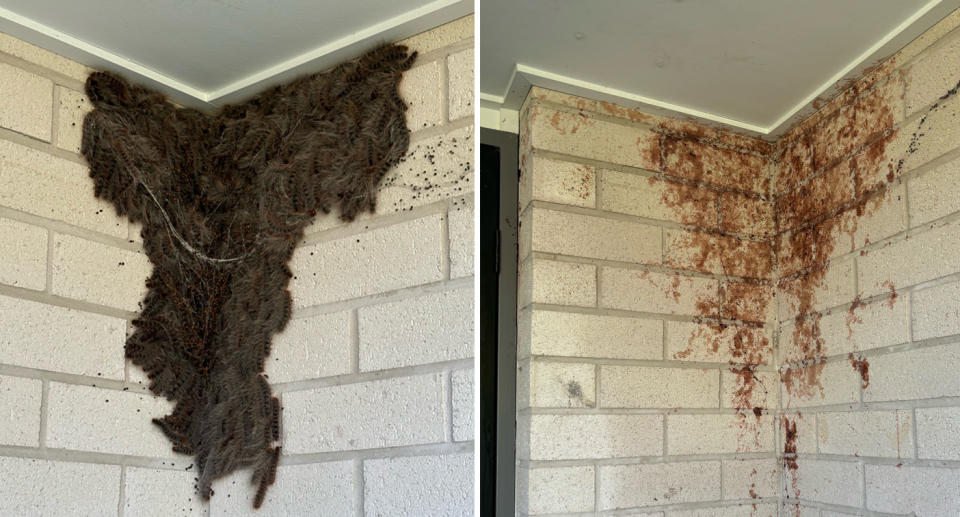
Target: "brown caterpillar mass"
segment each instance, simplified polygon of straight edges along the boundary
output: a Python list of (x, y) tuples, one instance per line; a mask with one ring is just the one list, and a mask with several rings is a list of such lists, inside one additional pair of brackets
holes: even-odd
[(226, 106), (213, 115), (173, 106), (164, 96), (130, 84), (112, 73), (96, 72), (87, 79), (86, 92), (95, 108), (84, 119), (82, 151), (90, 165), (96, 196), (112, 202), (118, 213), (142, 224), (143, 247), (153, 266), (141, 312), (125, 348), (126, 356), (147, 373), (152, 391), (176, 403), (172, 413), (154, 421), (173, 444), (173, 451), (194, 455), (199, 472), (197, 488), (204, 500), (210, 498), (212, 481), (238, 469), (252, 467), (257, 492), (253, 507), (260, 507), (279, 461), (279, 404), (262, 373), (273, 335), (283, 329), (290, 317), (291, 299), (287, 286), (292, 274), (287, 264), (300, 237), (315, 215), (338, 207), (344, 221), (375, 207), (376, 188), (385, 174), (407, 151), (409, 140), (404, 103), (398, 93), (398, 83), (417, 55), (400, 46), (387, 44), (338, 67), (270, 89), (241, 104)]

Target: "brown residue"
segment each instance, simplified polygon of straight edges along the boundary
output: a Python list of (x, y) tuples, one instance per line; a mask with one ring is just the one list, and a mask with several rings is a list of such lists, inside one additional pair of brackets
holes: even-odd
[(887, 306), (892, 310), (898, 297), (898, 294), (892, 281), (887, 280), (882, 283), (882, 286), (887, 287), (891, 293), (889, 298), (887, 302)]
[(581, 112), (576, 114), (569, 113), (557, 110), (553, 114), (549, 120), (552, 127), (561, 135), (576, 134), (579, 129), (584, 126), (592, 126), (597, 122)]
[(796, 421), (791, 422), (787, 415), (781, 415), (781, 423), (784, 429), (785, 436), (784, 447), (784, 458), (785, 466), (790, 470), (797, 470), (798, 466), (796, 461), (797, 447), (797, 426)]
[(869, 364), (866, 358), (862, 356), (857, 357), (851, 352), (848, 357), (855, 371), (859, 372), (861, 379), (862, 388), (865, 389), (869, 386)]
[(863, 324), (863, 319), (855, 314), (856, 310), (866, 306), (866, 303), (862, 301), (861, 294), (858, 292), (847, 312), (846, 319), (846, 325), (848, 332), (848, 339), (852, 338), (853, 334), (853, 324)]

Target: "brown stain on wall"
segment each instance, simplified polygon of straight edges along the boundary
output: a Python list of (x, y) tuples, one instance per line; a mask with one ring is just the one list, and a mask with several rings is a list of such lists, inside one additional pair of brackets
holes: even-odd
[(862, 388), (865, 389), (869, 386), (869, 364), (866, 358), (862, 356), (857, 357), (851, 352), (848, 357), (854, 370), (860, 374)]

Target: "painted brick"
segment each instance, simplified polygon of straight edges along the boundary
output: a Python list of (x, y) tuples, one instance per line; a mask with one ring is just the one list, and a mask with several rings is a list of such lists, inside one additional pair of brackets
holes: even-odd
[(432, 61), (415, 67), (404, 73), (399, 85), (399, 93), (402, 99), (406, 101), (408, 108), (406, 114), (407, 125), (412, 131), (443, 124), (443, 100), (441, 78), (441, 68), (444, 64), (439, 61)]
[(289, 321), (283, 332), (274, 336), (270, 356), (266, 359), (265, 372), (273, 384), (345, 374), (352, 372), (352, 349), (349, 332), (350, 312), (345, 312), (304, 317), (298, 317)]
[(600, 367), (601, 384), (600, 399), (600, 407), (631, 408), (714, 408), (719, 406), (718, 394), (719, 390), (719, 370), (625, 366), (610, 366)]
[[(822, 341), (821, 357), (826, 357), (864, 351), (908, 342), (910, 329), (907, 296), (899, 296), (880, 299), (852, 309), (827, 311), (820, 319), (818, 324)], [(788, 362), (816, 358), (810, 357), (812, 350), (804, 351), (802, 344), (810, 341), (810, 334), (805, 333), (797, 335), (795, 321), (790, 321), (782, 326), (781, 337), (781, 360)]]
[(595, 490), (595, 471), (593, 466), (574, 467), (518, 469), (518, 508), (530, 515), (565, 512), (588, 512), (594, 510)]
[(765, 160), (759, 156), (719, 147), (689, 139), (666, 138), (663, 145), (664, 163), (664, 172), (669, 175), (695, 181), (701, 181), (724, 187), (745, 190), (749, 192), (764, 193), (768, 190), (768, 181), (765, 175)]
[(953, 396), (960, 396), (960, 376), (956, 375), (955, 365), (960, 361), (960, 344), (951, 344), (871, 357), (870, 362), (870, 384), (864, 392), (864, 401), (901, 400), (909, 400)]
[[(806, 368), (790, 368), (790, 370), (801, 370), (793, 376), (800, 388), (783, 386), (781, 393), (781, 399), (785, 407), (791, 408), (850, 403), (859, 403), (861, 379), (860, 375), (847, 360), (841, 360), (808, 367), (809, 368), (823, 368), (818, 375), (812, 375), (817, 380), (812, 383), (805, 381), (810, 375), (804, 371)], [(875, 360), (870, 359), (870, 381), (872, 386), (874, 377), (873, 364)]]
[(661, 228), (633, 222), (576, 214), (544, 209), (532, 208), (532, 250), (581, 257), (646, 264), (659, 263), (661, 258)]
[(44, 290), (46, 281), (47, 231), (43, 228), (8, 219), (0, 218), (0, 283), (27, 289)]
[[(748, 504), (741, 503), (739, 504), (722, 507), (715, 507), (685, 510), (668, 511), (665, 515), (667, 517), (773, 517), (777, 515), (777, 510), (776, 503), (758, 503)], [(795, 517), (808, 517), (802, 514)], [(810, 517), (820, 517), (817, 514)]]
[(528, 117), (530, 126), (529, 135), (532, 148), (557, 152), (617, 164), (637, 167), (649, 170), (658, 170), (660, 165), (659, 136), (652, 131), (592, 118), (582, 112), (574, 113), (552, 109), (535, 103), (530, 109)]
[(826, 454), (852, 455), (863, 457), (884, 457), (913, 458), (912, 417), (911, 411), (893, 410), (884, 411), (831, 412), (821, 413), (818, 417), (818, 428), (819, 451)]
[(920, 340), (956, 334), (960, 334), (960, 283), (949, 283), (914, 292), (912, 296), (913, 328), (914, 340)]
[(774, 421), (772, 416), (755, 417), (751, 412), (741, 414), (718, 414), (668, 415), (666, 421), (668, 440), (667, 455), (717, 454), (747, 452), (768, 452), (774, 450)]
[(466, 358), (471, 356), (473, 343), (473, 289), (459, 289), (425, 295), (394, 302), (358, 308), (359, 340), (359, 371), (369, 371)]
[(943, 44), (923, 55), (903, 71), (906, 86), (905, 101), (907, 114), (912, 114), (934, 103), (949, 90), (955, 86), (960, 79), (956, 72), (960, 65), (960, 39), (955, 32), (952, 36), (943, 39)]
[(721, 494), (720, 461), (703, 462), (667, 463), (599, 466), (598, 509), (606, 510), (677, 503), (720, 500)]
[(726, 460), (722, 461), (723, 481), (723, 499), (740, 499), (770, 497), (776, 497), (779, 491), (780, 469), (778, 460), (774, 458), (767, 458), (763, 459), (746, 459)]
[(720, 209), (720, 228), (727, 231), (753, 235), (767, 238), (772, 234), (774, 217), (773, 204), (769, 201), (734, 193), (726, 192), (719, 195)]
[(441, 280), (442, 276), (443, 244), (441, 215), (434, 215), (369, 231), (363, 234), (298, 248), (293, 255), (291, 266), (294, 276), (290, 287), (296, 308), (359, 297)]
[(870, 510), (895, 513), (911, 513), (924, 516), (946, 516), (955, 512), (960, 505), (960, 469), (882, 465), (866, 465), (866, 508)]
[(775, 194), (784, 194), (809, 177), (816, 169), (816, 157), (813, 152), (812, 137), (808, 132), (787, 145), (778, 159), (775, 169), (774, 190)]
[(458, 455), (391, 458), (364, 461), (364, 515), (375, 515), (405, 517), (444, 517), (473, 516), (473, 454), (456, 454)]
[(474, 214), (473, 199), (460, 202), (455, 200), (448, 213), (449, 235), (449, 243), (450, 277), (455, 278), (474, 276)]
[(40, 66), (78, 81), (84, 81), (93, 70), (81, 64), (6, 34), (0, 32), (0, 51), (18, 58)]
[(546, 355), (624, 359), (662, 359), (663, 324), (660, 320), (551, 311), (534, 310), (532, 314), (531, 329), (531, 353), (537, 355)]
[(40, 420), (41, 416), (41, 400), (42, 380), (5, 376), (0, 376), (0, 414), (4, 417), (0, 426), (0, 444), (6, 445), (27, 446), (35, 447), (39, 445)]
[(474, 439), (474, 373), (473, 369), (455, 371), (451, 374), (452, 394), (453, 441), (468, 441)]
[[(127, 221), (117, 216), (113, 207), (92, 197), (93, 184), (84, 165), (57, 157), (8, 141), (0, 140), (0, 205), (121, 238), (127, 238)], [(31, 178), (26, 183), (23, 178)]]
[(540, 361), (533, 361), (529, 367), (529, 398), (524, 398), (531, 407), (596, 407), (595, 374), (595, 366), (590, 364), (557, 363)]
[[(154, 517), (160, 512), (170, 515), (183, 515), (187, 514), (202, 515), (203, 505), (194, 487), (195, 471), (166, 470), (131, 467), (126, 467), (124, 478), (123, 517)], [(214, 500), (218, 501), (227, 496), (220, 494), (219, 485), (216, 490), (218, 493)]]
[(283, 414), (284, 452), (293, 454), (300, 453), (366, 449), (443, 442), (445, 434), (445, 397), (441, 373), (327, 387), (306, 391), (290, 392), (283, 395)]
[(600, 209), (659, 220), (678, 222), (710, 229), (717, 228), (719, 223), (717, 213), (718, 199), (716, 193), (707, 189), (692, 187), (679, 183), (636, 174), (610, 170), (601, 170), (599, 188), (601, 196)]
[(704, 306), (716, 306), (718, 285), (716, 280), (696, 277), (626, 269), (603, 267), (600, 271), (600, 306), (608, 308), (658, 313), (700, 315)]
[(845, 203), (852, 201), (853, 197), (853, 187), (850, 180), (851, 174), (848, 163), (843, 162), (831, 168), (776, 200), (777, 217), (780, 230), (793, 229), (819, 216), (837, 209)]
[(777, 305), (775, 302), (773, 286), (759, 283), (726, 281), (720, 283), (720, 294), (723, 300), (721, 307), (721, 315), (726, 318), (739, 320), (748, 322), (763, 323), (773, 319)]
[(124, 379), (124, 344), (126, 337), (126, 320), (64, 308), (26, 300), (0, 296), (0, 314), (5, 315), (0, 321), (0, 363), (38, 369), (114, 379)]
[(454, 120), (468, 116), (472, 116), (474, 112), (473, 105), (474, 94), (473, 90), (474, 82), (474, 52), (472, 48), (447, 56), (447, 67), (449, 79), (448, 93), (449, 99), (449, 120)]
[(953, 223), (917, 234), (868, 253), (859, 259), (858, 268), (859, 288), (864, 291), (864, 296), (869, 296), (889, 290), (890, 284), (899, 289), (956, 272), (960, 269), (953, 260), (960, 252), (960, 223)]
[(0, 63), (0, 84), (4, 84), (4, 94), (0, 100), (0, 126), (33, 137), (46, 141), (51, 141), (53, 85), (51, 80), (4, 63)]
[(537, 303), (568, 305), (591, 306), (596, 306), (596, 266), (585, 264), (581, 264), (543, 260), (532, 260), (532, 296), (530, 301)]
[(544, 460), (593, 459), (645, 456), (660, 456), (663, 452), (663, 417), (659, 415), (542, 415), (536, 414), (531, 416), (530, 431), (530, 456), (531, 461)]
[(793, 517), (836, 517), (850, 514), (842, 514), (825, 511), (822, 512), (818, 509), (813, 507), (797, 504), (783, 503), (780, 515), (787, 515)]
[(468, 38), (473, 37), (474, 21), (474, 16), (471, 14), (448, 23), (431, 29), (401, 41), (399, 43), (404, 45), (423, 54), (450, 45), (457, 43)]
[(116, 515), (120, 495), (121, 467), (116, 465), (103, 465), (87, 463), (74, 463), (27, 458), (0, 457), (0, 483), (4, 488), (4, 497), (0, 498), (0, 515), (62, 517)]
[(83, 121), (86, 114), (94, 108), (83, 93), (57, 85), (57, 92), (59, 99), (57, 108), (58, 112), (57, 142), (57, 146), (68, 151), (80, 153), (83, 130)]
[(960, 159), (955, 159), (907, 180), (907, 186), (909, 193), (909, 214), (911, 226), (916, 226), (924, 224), (944, 216), (960, 211), (960, 196), (955, 195), (960, 189)]
[(916, 408), (918, 458), (925, 459), (952, 460), (960, 460), (960, 435), (956, 431), (960, 426), (960, 407), (941, 407), (937, 408)]
[[(782, 321), (796, 317), (802, 308), (801, 299), (797, 294), (804, 294), (810, 290), (811, 305), (810, 310), (817, 311), (848, 303), (854, 299), (854, 284), (855, 278), (853, 260), (847, 259), (838, 262), (831, 262), (818, 282), (814, 282), (808, 279), (796, 279), (780, 282), (780, 288), (779, 319)], [(866, 297), (881, 293), (881, 290), (862, 294)], [(863, 279), (863, 269), (860, 268), (860, 278)], [(863, 290), (865, 284), (861, 282), (858, 286)]]
[(754, 378), (749, 385), (743, 386), (741, 376), (728, 369), (721, 372), (721, 406), (727, 408), (736, 408), (740, 409), (751, 408), (778, 408), (779, 378), (776, 372), (764, 371), (756, 371), (752, 374)]
[(773, 346), (767, 330), (759, 328), (740, 326), (719, 326), (692, 322), (666, 321), (667, 359), (706, 362), (716, 362), (728, 364), (742, 364), (746, 362), (763, 365), (771, 364), (773, 356)]
[(530, 88), (529, 99), (563, 105), (591, 112), (598, 112), (597, 101), (592, 100), (577, 96), (551, 90), (536, 86)]
[(592, 208), (596, 206), (596, 169), (591, 166), (547, 158), (534, 154), (531, 161), (531, 166), (521, 175), (519, 187), (519, 197), (520, 207), (524, 209), (531, 200), (537, 200), (575, 206), (588, 207)]
[(378, 189), (376, 214), (386, 214), (404, 211), (457, 196), (461, 196), (473, 190), (473, 127), (469, 126), (428, 138), (415, 140), (410, 145), (407, 153), (394, 168), (387, 172)]
[(277, 482), (268, 489), (262, 508), (258, 510), (251, 508), (256, 487), (249, 482), (250, 474), (246, 471), (239, 471), (214, 483), (215, 495), (209, 504), (211, 517), (286, 517), (292, 510), (303, 515), (334, 515), (348, 517), (358, 517), (356, 504), (355, 488), (358, 482), (353, 460), (299, 465), (287, 465), (277, 468)]
[(160, 397), (127, 391), (111, 390), (82, 385), (73, 385), (51, 382), (49, 386), (48, 401), (47, 446), (51, 448), (57, 448), (152, 457), (172, 457), (171, 445), (157, 426), (151, 423), (151, 418), (159, 418), (169, 413), (174, 405)]
[(827, 461), (801, 458), (797, 459), (798, 469), (787, 474), (787, 492), (790, 497), (831, 504), (859, 507), (863, 504), (861, 493), (861, 482), (864, 467), (855, 462)]
[(769, 243), (749, 240), (743, 240), (727, 236), (715, 235), (704, 232), (672, 229), (665, 231), (665, 243), (664, 264), (669, 267), (706, 273), (754, 278), (770, 278), (772, 270), (772, 253)]
[[(797, 413), (787, 413), (783, 415), (787, 420), (792, 428), (795, 424), (796, 432), (796, 450), (798, 454), (811, 454), (817, 452), (817, 434), (816, 416), (810, 412), (806, 414), (799, 412)], [(777, 443), (782, 444), (786, 443), (785, 429), (782, 417), (778, 425), (778, 431), (780, 435)]]
[(137, 311), (146, 292), (145, 282), (153, 267), (143, 253), (113, 247), (69, 235), (57, 234), (53, 238), (53, 250), (51, 288), (53, 294), (129, 311)]

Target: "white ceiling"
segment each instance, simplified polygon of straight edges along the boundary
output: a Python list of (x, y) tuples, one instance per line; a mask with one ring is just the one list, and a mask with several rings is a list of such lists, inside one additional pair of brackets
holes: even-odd
[(199, 107), (223, 104), (255, 92), (271, 84), (305, 73), (315, 72), (358, 55), (382, 42), (400, 40), (473, 12), (473, 0), (67, 0), (0, 0), (0, 30), (96, 68), (119, 70), (163, 91), (179, 102)]
[(813, 99), (831, 97), (843, 80), (860, 75), (865, 68), (888, 57), (960, 5), (960, 0), (611, 0), (589, 2), (573, 0), (482, 0), (480, 4), (480, 94), (483, 107), (517, 109), (531, 84), (669, 115), (692, 116), (703, 121), (726, 124), (756, 135), (778, 135), (795, 120), (812, 112)]

